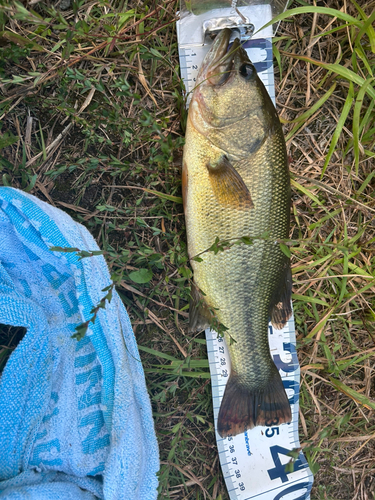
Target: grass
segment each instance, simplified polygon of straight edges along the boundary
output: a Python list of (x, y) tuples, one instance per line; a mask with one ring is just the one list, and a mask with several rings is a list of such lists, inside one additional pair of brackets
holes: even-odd
[[(179, 76), (175, 20), (178, 1), (150, 2), (118, 0), (111, 3), (76, 1), (65, 11), (44, 0), (27, 5), (8, 0), (0, 5), (0, 152), (1, 182), (29, 192), (69, 213), (91, 231), (108, 260), (114, 282), (129, 312), (143, 359), (161, 452), (160, 499), (227, 499), (214, 439), (211, 391), (204, 336), (187, 334), (187, 314), (191, 271), (188, 263), (181, 197), (181, 158), (186, 117), (183, 86)], [(293, 191), (291, 250), (294, 282), (293, 298), (301, 369), (301, 443), (316, 477), (312, 499), (374, 499), (375, 427), (373, 421), (375, 395), (373, 381), (375, 342), (375, 177), (374, 173), (375, 151), (375, 67), (374, 2), (349, 2), (332, 1), (315, 6), (303, 1), (295, 2), (280, 26), (274, 45), (277, 104), (287, 140)], [(15, 346), (12, 332), (4, 326), (1, 341), (1, 360)]]

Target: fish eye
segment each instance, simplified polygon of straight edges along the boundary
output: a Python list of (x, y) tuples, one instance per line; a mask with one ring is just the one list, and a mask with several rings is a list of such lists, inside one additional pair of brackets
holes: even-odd
[(255, 76), (256, 72), (254, 67), (253, 65), (248, 63), (245, 63), (240, 66), (239, 71), (240, 75), (246, 80), (250, 80), (251, 79)]

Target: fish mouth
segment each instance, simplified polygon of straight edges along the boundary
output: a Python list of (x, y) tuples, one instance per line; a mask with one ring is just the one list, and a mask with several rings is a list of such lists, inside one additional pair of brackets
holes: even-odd
[(236, 37), (229, 51), (228, 50), (229, 45), (232, 34), (232, 30), (228, 28), (224, 28), (217, 36), (211, 48), (204, 59), (198, 74), (198, 83), (202, 83), (205, 81), (214, 86), (222, 85), (229, 80), (233, 71), (234, 67), (248, 61), (247, 53), (242, 49), (239, 38)]

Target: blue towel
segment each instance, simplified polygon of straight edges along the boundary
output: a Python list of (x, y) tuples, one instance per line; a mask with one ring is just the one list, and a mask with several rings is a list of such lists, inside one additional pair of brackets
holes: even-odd
[(77, 248), (94, 252), (98, 247), (89, 232), (63, 212), (27, 194), (13, 188), (0, 188), (0, 323), (28, 328), (26, 334), (7, 362), (0, 383), (0, 499), (68, 499), (149, 500), (157, 498), (158, 450), (150, 404), (139, 354), (130, 322), (123, 304), (114, 290), (112, 301), (99, 311), (95, 323), (90, 323), (86, 334), (80, 342), (72, 337), (76, 327), (92, 317), (91, 311), (107, 293), (103, 289), (111, 284), (108, 268), (102, 255), (80, 259), (76, 253), (63, 253), (49, 250), (53, 246)]

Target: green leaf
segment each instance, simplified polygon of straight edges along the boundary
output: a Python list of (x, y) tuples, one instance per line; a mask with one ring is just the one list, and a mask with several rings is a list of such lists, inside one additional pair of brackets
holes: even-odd
[(277, 62), (279, 68), (280, 76), (280, 81), (282, 78), (282, 71), (281, 56), (279, 51), (276, 45), (274, 43), (272, 47), (273, 49), (273, 54)]
[(83, 250), (82, 249), (79, 253), (79, 260), (83, 259), (84, 258), (90, 257), (91, 255), (91, 253), (87, 251)]
[(178, 270), (179, 274), (184, 277), (189, 279), (190, 278), (192, 277), (192, 273), (190, 269), (185, 266), (181, 266)]
[(325, 313), (325, 314), (316, 325), (313, 329), (313, 330), (305, 337), (309, 339), (314, 338), (314, 337), (319, 331), (323, 329), (325, 325), (335, 310), (335, 304), (329, 311)]
[(178, 422), (172, 429), (172, 433), (174, 433), (174, 434), (178, 432), (183, 423), (182, 421), (180, 422)]
[(73, 334), (70, 338), (74, 338), (78, 341), (82, 340), (86, 333), (88, 328), (88, 322), (87, 322), (77, 326), (75, 329), (77, 333)]
[(203, 259), (201, 257), (197, 256), (195, 257), (194, 257), (191, 259), (197, 262), (203, 262)]
[(245, 237), (241, 237), (240, 241), (246, 245), (252, 245), (253, 243), (253, 239), (249, 237), (243, 236)]
[(37, 174), (34, 174), (30, 179), (30, 183), (24, 190), (25, 192), (29, 192), (34, 188), (37, 178)]
[(310, 231), (316, 227), (321, 227), (322, 224), (328, 220), (329, 220), (334, 217), (335, 217), (342, 212), (342, 209), (340, 208), (338, 209), (333, 211), (329, 213), (320, 219), (316, 222), (308, 226)]
[(43, 155), (43, 160), (45, 161), (47, 158), (47, 153), (45, 145), (44, 137), (42, 127), (40, 120), (39, 121), (39, 129), (41, 138), (41, 142)]
[(149, 50), (151, 54), (155, 56), (157, 58), (163, 59), (164, 57), (160, 52), (155, 49), (151, 47)]
[(291, 257), (291, 253), (289, 247), (282, 243), (280, 243), (280, 248), (283, 253), (289, 258)]
[(142, 268), (137, 271), (134, 271), (129, 274), (129, 278), (134, 282), (140, 284), (148, 283), (152, 278), (153, 274), (151, 270), (144, 268)]
[(297, 301), (301, 301), (303, 302), (320, 304), (321, 305), (326, 306), (328, 305), (326, 301), (313, 297), (309, 295), (302, 295), (292, 293), (292, 299)]
[(361, 186), (356, 192), (357, 196), (363, 192), (364, 190), (368, 185), (372, 179), (375, 175), (375, 170), (373, 170), (366, 178), (365, 180)]
[[(356, 56), (360, 58), (364, 64), (369, 74), (369, 75), (373, 76), (373, 72), (370, 63), (362, 46), (359, 46), (356, 44), (353, 55), (352, 57), (355, 58)], [(353, 66), (354, 68), (354, 63)]]
[(9, 174), (3, 174), (2, 178), (3, 184), (5, 187), (9, 187), (11, 186), (11, 182), (12, 180)]
[(12, 170), (14, 169), (14, 165), (10, 162), (4, 157), (0, 155), (0, 166), (3, 166), (7, 168)]
[(15, 143), (19, 140), (19, 137), (18, 136), (14, 136), (11, 132), (6, 132), (0, 136), (0, 150), (9, 146)]
[(0, 33), (0, 37), (13, 43), (19, 45), (23, 47), (28, 46), (32, 48), (34, 50), (36, 50), (40, 52), (44, 52), (46, 50), (45, 49), (36, 43), (29, 39), (10, 31), (1, 31)]
[(134, 17), (135, 13), (135, 10), (133, 9), (130, 10), (124, 13), (121, 13), (117, 16), (119, 17), (118, 26), (120, 28), (122, 28), (130, 18)]

